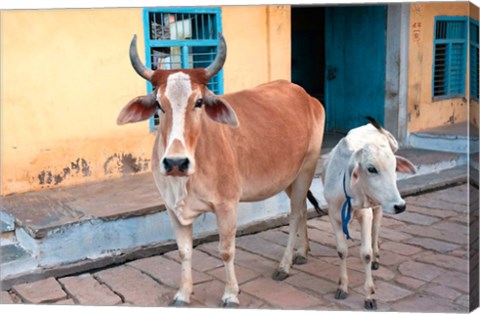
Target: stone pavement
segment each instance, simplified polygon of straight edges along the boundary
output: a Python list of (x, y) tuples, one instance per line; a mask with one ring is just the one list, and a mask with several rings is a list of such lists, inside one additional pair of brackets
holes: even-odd
[[(394, 216), (384, 215), (380, 237), (381, 268), (373, 272), (376, 288), (376, 297), (379, 311), (450, 312), (467, 312), (469, 307), (468, 260), (468, 186), (464, 184), (439, 191), (406, 198), (408, 205), (407, 212)], [(290, 277), (282, 282), (276, 282), (270, 278), (282, 255), (287, 241), (287, 226), (237, 238), (236, 271), (241, 291), (239, 298), (243, 308), (339, 310), (363, 310), (363, 266), (359, 256), (359, 226), (355, 221), (350, 228), (351, 237), (348, 262), (349, 274), (349, 297), (345, 300), (335, 300), (334, 295), (337, 286), (339, 261), (335, 248), (335, 242), (327, 216), (308, 220), (311, 249), (308, 264), (293, 267)], [(173, 297), (179, 282), (180, 267), (177, 250), (165, 254), (139, 259), (116, 266), (61, 278), (49, 278), (31, 283), (15, 285), (8, 291), (1, 291), (1, 303), (67, 304), (96, 305), (166, 306)], [(218, 241), (196, 246), (193, 256), (193, 269), (194, 289), (192, 307), (218, 307), (224, 286), (224, 269), (217, 252)], [(478, 201), (478, 190), (474, 190)]]

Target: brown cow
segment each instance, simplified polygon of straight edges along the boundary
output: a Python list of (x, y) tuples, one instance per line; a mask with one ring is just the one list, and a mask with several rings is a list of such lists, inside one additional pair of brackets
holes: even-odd
[[(226, 42), (220, 33), (218, 54), (211, 65), (204, 69), (158, 70), (152, 71), (142, 64), (137, 53), (135, 35), (130, 46), (130, 56), (133, 67), (139, 75), (153, 84), (154, 90), (151, 94), (132, 99), (119, 114), (117, 123), (122, 124), (146, 120), (159, 110), (159, 125), (153, 150), (152, 169), (156, 184), (165, 202), (175, 233), (181, 261), (181, 283), (172, 303), (177, 306), (189, 304), (192, 291), (191, 259), (192, 255), (192, 222), (201, 214), (211, 210), (216, 216), (220, 241), (219, 249), (226, 271), (226, 285), (221, 304), (226, 307), (237, 306), (239, 289), (234, 269), (235, 241), (237, 226), (237, 208), (240, 201), (252, 202), (266, 199), (284, 190), (291, 199), (290, 229), (288, 243), (278, 269), (273, 275), (274, 279), (280, 280), (286, 278), (293, 263), (305, 263), (309, 249), (306, 224), (306, 196), (314, 174), (323, 138), (325, 114), (322, 105), (298, 86), (287, 81), (276, 81), (238, 92), (219, 96), (214, 95), (205, 85), (222, 68), (226, 58)], [(297, 232), (300, 236), (300, 244), (294, 259), (293, 254)]]

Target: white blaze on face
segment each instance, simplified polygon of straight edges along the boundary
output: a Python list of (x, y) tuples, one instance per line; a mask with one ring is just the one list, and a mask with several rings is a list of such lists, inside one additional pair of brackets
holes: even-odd
[(190, 76), (181, 72), (176, 73), (172, 74), (168, 77), (165, 94), (170, 103), (172, 110), (172, 128), (168, 139), (166, 151), (167, 153), (175, 139), (179, 140), (185, 148), (185, 139), (184, 135), (185, 127), (185, 118), (188, 102), (188, 100), (192, 93)]

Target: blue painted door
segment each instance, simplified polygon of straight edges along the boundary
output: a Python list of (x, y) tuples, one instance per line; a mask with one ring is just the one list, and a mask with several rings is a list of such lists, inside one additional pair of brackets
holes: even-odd
[(372, 116), (383, 124), (384, 118), (386, 43), (385, 37), (386, 31), (386, 6), (376, 5), (378, 6), (342, 6), (326, 8), (325, 47), (325, 82), (327, 121), (327, 129), (333, 131), (346, 132), (351, 129), (366, 123), (365, 116)]

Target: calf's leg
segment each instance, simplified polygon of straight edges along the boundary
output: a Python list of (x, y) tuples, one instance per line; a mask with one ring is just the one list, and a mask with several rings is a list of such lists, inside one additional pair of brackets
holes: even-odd
[(373, 297), (375, 291), (372, 274), (372, 223), (373, 217), (372, 208), (364, 208), (356, 211), (356, 216), (360, 223), (361, 227), (361, 241), (360, 256), (364, 264), (365, 274), (365, 282), (364, 286), (365, 294), (365, 308), (370, 310), (377, 309), (376, 301)]
[(341, 209), (337, 208), (329, 207), (329, 218), (331, 222), (332, 228), (335, 235), (337, 248), (337, 252), (340, 259), (340, 277), (338, 283), (338, 287), (335, 296), (336, 299), (343, 299), (347, 298), (348, 294), (348, 279), (347, 268), (348, 246), (346, 238), (344, 235), (340, 218)]
[(381, 207), (376, 207), (374, 208), (373, 209), (373, 219), (372, 240), (373, 251), (372, 260), (372, 268), (373, 270), (377, 270), (380, 266), (379, 262), (380, 258), (379, 249), (379, 236), (381, 224), (381, 220), (383, 215), (383, 211)]

